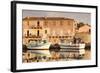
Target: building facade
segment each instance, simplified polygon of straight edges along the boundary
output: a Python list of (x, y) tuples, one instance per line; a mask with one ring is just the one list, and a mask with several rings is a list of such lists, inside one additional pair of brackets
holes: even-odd
[(61, 17), (26, 17), (22, 19), (23, 25), (22, 23), (23, 27), (23, 30), (22, 28), (23, 32), (23, 44), (27, 44), (28, 43), (32, 40), (33, 41), (38, 41), (42, 42), (40, 41), (45, 40), (48, 42), (55, 43), (66, 43), (64, 42), (68, 43), (66, 42), (71, 41), (72, 37), (73, 38), (75, 34), (75, 29), (77, 25), (75, 22), (75, 20), (73, 19)]

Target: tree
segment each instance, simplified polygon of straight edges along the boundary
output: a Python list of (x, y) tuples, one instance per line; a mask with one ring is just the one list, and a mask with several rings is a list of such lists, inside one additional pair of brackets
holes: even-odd
[(78, 29), (86, 24), (82, 23), (84, 22), (79, 22), (77, 25), (77, 29)]

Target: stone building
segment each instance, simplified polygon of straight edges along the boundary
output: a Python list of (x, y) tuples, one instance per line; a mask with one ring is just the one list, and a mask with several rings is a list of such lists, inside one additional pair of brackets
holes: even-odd
[[(91, 31), (91, 26), (86, 24), (83, 25), (85, 26), (80, 27), (78, 31), (80, 33), (90, 33)], [(85, 30), (84, 31), (84, 29), (85, 29)]]
[(23, 23), (23, 43), (25, 43), (25, 44), (29, 42), (30, 40), (34, 41), (38, 41), (42, 42), (40, 41), (45, 40), (52, 43), (64, 43), (70, 41), (71, 41), (71, 40), (75, 34), (75, 29), (77, 25), (75, 22), (75, 20), (73, 19), (61, 17), (25, 17), (25, 19), (24, 17), (22, 21)]

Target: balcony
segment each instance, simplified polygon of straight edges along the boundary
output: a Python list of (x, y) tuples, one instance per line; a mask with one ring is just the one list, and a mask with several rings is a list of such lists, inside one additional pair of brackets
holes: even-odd
[(42, 29), (42, 26), (30, 26), (29, 29)]

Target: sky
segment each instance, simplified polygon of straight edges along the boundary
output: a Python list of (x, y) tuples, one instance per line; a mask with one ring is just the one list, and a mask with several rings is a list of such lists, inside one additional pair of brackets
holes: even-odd
[(86, 13), (72, 12), (64, 12), (50, 11), (46, 11), (32, 10), (23, 10), (22, 14), (24, 19), (25, 17), (29, 16), (33, 17), (31, 16), (36, 17), (64, 17), (74, 19), (79, 22), (84, 22), (85, 24), (89, 24), (90, 26), (91, 22), (91, 14), (90, 13)]

